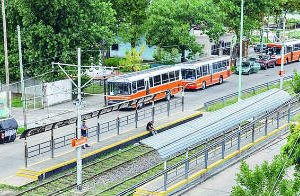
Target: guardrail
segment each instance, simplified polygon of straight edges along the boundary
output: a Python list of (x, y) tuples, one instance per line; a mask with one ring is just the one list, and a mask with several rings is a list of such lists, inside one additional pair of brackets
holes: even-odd
[[(95, 126), (89, 127), (88, 132), (88, 136), (89, 142), (93, 140), (99, 143), (101, 138), (105, 138), (105, 136), (119, 135), (122, 127), (128, 128), (128, 126), (133, 124), (136, 129), (139, 121), (146, 120), (155, 120), (155, 116), (165, 115), (170, 116), (170, 112), (176, 110), (176, 109), (181, 110), (183, 109), (184, 105), (183, 99), (179, 98), (174, 98), (166, 102), (162, 102), (159, 104), (152, 105), (152, 107), (145, 107), (139, 110), (137, 108), (134, 113), (124, 116), (102, 123), (98, 122)], [(25, 146), (25, 167), (27, 164), (28, 160), (35, 157), (40, 156), (46, 153), (50, 153), (52, 158), (54, 158), (55, 150), (59, 149), (64, 147), (71, 146), (71, 140), (75, 138), (76, 136), (75, 132), (56, 138), (52, 136), (50, 140), (30, 146)]]
[[(271, 86), (276, 84), (280, 83), (280, 79), (278, 79), (255, 86), (242, 90), (242, 94), (245, 93), (254, 93), (258, 90), (265, 88), (269, 89)], [(215, 104), (218, 103), (222, 102), (223, 104), (227, 101), (225, 100), (231, 99), (238, 96), (238, 92), (237, 92), (227, 95), (221, 97), (204, 103), (204, 106), (206, 110), (208, 110), (210, 106)], [(290, 80), (294, 78), (294, 75), (292, 75), (284, 77), (284, 81)]]
[(247, 153), (250, 148), (256, 149), (258, 147), (253, 145), (260, 142), (265, 138), (270, 137), (277, 137), (280, 130), (288, 131), (288, 130), (292, 116), (299, 113), (300, 109), (298, 103), (291, 105), (298, 99), (292, 99), (291, 102), (287, 103), (273, 111), (259, 116), (250, 122), (246, 124), (231, 128), (232, 131), (225, 132), (221, 135), (217, 135), (213, 138), (217, 138), (213, 142), (209, 141), (204, 141), (194, 154), (189, 154), (192, 149), (189, 149), (181, 155), (183, 160), (167, 167), (167, 161), (165, 161), (165, 168), (162, 170), (144, 180), (117, 194), (119, 196), (127, 194), (136, 191), (137, 195), (145, 193), (151, 193), (154, 195), (170, 195), (188, 187), (196, 182), (205, 180), (209, 174), (215, 172), (225, 165), (230, 163), (238, 155), (242, 153)]

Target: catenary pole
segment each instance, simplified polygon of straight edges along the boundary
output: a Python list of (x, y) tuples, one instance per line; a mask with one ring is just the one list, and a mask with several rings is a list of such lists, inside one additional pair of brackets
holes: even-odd
[(285, 48), (285, 28), (286, 18), (284, 15), (283, 22), (283, 35), (282, 42), (281, 57), (281, 61), (280, 74), (281, 72), (280, 77), (280, 89), (283, 89), (283, 79), (284, 73), (283, 75), (284, 68), (284, 64)]
[(241, 19), (240, 36), (240, 47), (239, 64), (239, 79), (238, 96), (238, 101), (241, 101), (242, 87), (242, 51), (243, 35), (243, 0), (241, 0)]
[(6, 79), (6, 83), (7, 101), (7, 106), (9, 110), (9, 118), (11, 115), (11, 110), (10, 95), (9, 78), (9, 72), (8, 57), (7, 40), (6, 23), (5, 5), (4, 0), (2, 0), (2, 13), (3, 25), (4, 43), (4, 47), (5, 63)]
[(18, 42), (19, 56), (20, 72), (21, 83), (22, 99), (23, 114), (24, 122), (24, 128), (27, 128), (27, 120), (26, 113), (25, 92), (24, 77), (23, 68), (22, 57), (21, 42), (20, 27), (18, 24), (17, 28), (18, 36)]
[[(78, 83), (77, 90), (78, 88), (77, 105), (77, 137), (80, 138), (81, 138), (81, 99), (81, 50), (82, 49), (78, 48)], [(81, 191), (82, 189), (82, 163), (81, 154), (82, 148), (81, 146), (77, 146), (76, 148), (77, 154), (77, 191)]]

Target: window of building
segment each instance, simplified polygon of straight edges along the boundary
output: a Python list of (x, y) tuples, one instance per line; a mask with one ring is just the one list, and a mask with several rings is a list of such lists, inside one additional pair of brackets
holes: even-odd
[(113, 44), (112, 46), (112, 50), (118, 51), (119, 49), (119, 45), (117, 44)]
[(214, 44), (214, 45), (211, 46), (211, 55), (218, 55), (219, 54), (219, 50), (218, 46)]

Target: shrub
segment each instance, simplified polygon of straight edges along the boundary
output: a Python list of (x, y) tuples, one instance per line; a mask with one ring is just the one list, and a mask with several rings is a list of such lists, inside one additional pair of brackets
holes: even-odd
[(108, 58), (107, 60), (106, 58), (104, 62), (105, 66), (112, 67), (119, 67), (122, 61), (124, 61), (124, 59), (122, 58)]

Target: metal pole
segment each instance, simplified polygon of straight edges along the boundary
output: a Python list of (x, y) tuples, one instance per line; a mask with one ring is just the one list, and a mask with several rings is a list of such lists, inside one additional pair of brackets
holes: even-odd
[(182, 112), (184, 112), (184, 88), (183, 86), (182, 93)]
[(241, 137), (241, 126), (239, 125), (238, 133), (237, 144), (237, 150), (240, 150), (240, 144), (241, 140), (240, 142), (241, 138), (240, 135)]
[[(164, 178), (164, 191), (168, 190), (167, 189), (167, 171), (166, 173), (165, 171)], [(165, 160), (164, 163), (164, 170), (166, 171), (167, 169), (167, 160)]]
[(54, 137), (53, 128), (51, 131), (51, 158), (54, 158)]
[(252, 134), (252, 143), (254, 143), (255, 135), (255, 117), (253, 117), (253, 121)]
[(28, 151), (27, 142), (27, 138), (25, 134), (24, 147), (24, 153), (25, 157), (24, 155), (25, 160), (24, 158), (25, 162), (25, 168), (27, 168), (28, 164)]
[(168, 99), (167, 106), (167, 114), (169, 118), (170, 115), (170, 99)]
[(22, 97), (21, 100), (22, 98), (23, 114), (24, 124), (24, 128), (27, 129), (27, 119), (26, 115), (25, 94), (25, 93), (24, 76), (23, 71), (22, 56), (21, 43), (20, 26), (18, 24), (17, 28), (18, 34), (18, 41), (19, 57), (20, 70), (21, 86)]
[(11, 110), (10, 95), (9, 78), (9, 72), (8, 57), (7, 40), (6, 23), (5, 5), (4, 0), (2, 0), (2, 13), (3, 25), (4, 43), (4, 47), (5, 63), (6, 79), (6, 83), (7, 101), (7, 106), (9, 110), (9, 118), (11, 115)]
[[(81, 110), (80, 112), (81, 106), (81, 50), (82, 49), (78, 48), (78, 85), (77, 110), (77, 134), (78, 138), (81, 138)], [(76, 148), (77, 154), (77, 191), (81, 191), (82, 189), (82, 165), (81, 152), (82, 148), (83, 147), (79, 146)]]
[(222, 149), (222, 159), (224, 159), (225, 155), (225, 130), (223, 133)]
[(279, 127), (279, 117), (280, 113), (278, 111), (277, 113), (277, 130)]
[(155, 111), (154, 100), (153, 98), (152, 105), (152, 121), (154, 121)]
[(100, 123), (97, 123), (97, 142), (101, 141), (100, 140)]
[(291, 107), (289, 103), (288, 110), (288, 123), (292, 122), (291, 121)]
[(283, 41), (282, 45), (281, 54), (281, 62), (280, 73), (281, 71), (280, 78), (280, 89), (283, 89), (283, 80), (284, 74), (283, 76), (284, 67), (283, 69), (284, 64), (284, 60), (285, 46), (285, 27), (286, 19), (284, 15), (283, 22), (283, 36), (282, 41)]
[(185, 179), (188, 179), (189, 165), (189, 159), (188, 161), (189, 153), (189, 149), (186, 150), (186, 154), (185, 169)]
[(136, 103), (135, 112), (135, 128), (137, 128), (138, 124), (138, 109), (137, 111), (138, 107), (138, 103)]
[(268, 125), (268, 117), (266, 117), (265, 122), (265, 136), (266, 136), (268, 132), (267, 133)]
[(242, 91), (241, 93), (242, 89), (242, 77), (241, 79), (242, 75), (242, 47), (243, 39), (242, 41), (243, 37), (243, 3), (244, 5), (243, 0), (241, 0), (241, 19), (240, 36), (240, 52), (239, 59), (240, 57), (239, 62), (239, 83), (238, 96), (238, 100), (241, 101)]
[(120, 131), (120, 121), (119, 116), (117, 116), (116, 121), (117, 135), (119, 135)]
[(107, 105), (107, 99), (106, 94), (107, 96), (106, 90), (107, 92), (106, 85), (106, 79), (107, 81), (106, 76), (104, 76), (104, 81), (103, 85), (104, 89), (104, 103), (106, 107)]

